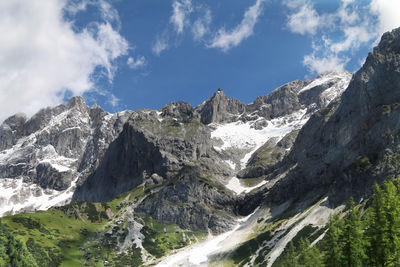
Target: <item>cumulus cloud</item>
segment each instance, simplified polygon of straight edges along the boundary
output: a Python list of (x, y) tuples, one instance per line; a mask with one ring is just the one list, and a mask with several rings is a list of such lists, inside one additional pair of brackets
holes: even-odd
[(303, 60), (303, 64), (307, 67), (310, 72), (314, 73), (322, 73), (333, 70), (343, 70), (346, 64), (349, 60), (350, 59), (346, 58), (339, 57), (335, 55), (331, 55), (324, 57), (319, 57), (314, 54), (309, 54), (311, 55), (306, 55)]
[(172, 16), (171, 14), (170, 21), (174, 27), (176, 32), (180, 35), (183, 31), (188, 22), (188, 18), (187, 18), (190, 13), (193, 12), (193, 8), (191, 0), (175, 0), (172, 5), (173, 9)]
[(289, 11), (286, 25), (291, 32), (311, 36), (313, 40), (313, 53), (304, 56), (303, 63), (311, 72), (321, 73), (330, 70), (340, 69), (344, 68), (349, 61), (347, 57), (349, 53), (353, 53), (363, 46), (372, 46), (384, 32), (400, 26), (400, 16), (397, 14), (400, 9), (400, 2), (397, 0), (373, 0), (361, 3), (353, 0), (342, 0), (340, 6), (336, 11), (329, 13), (318, 13), (311, 0), (288, 0), (284, 2)]
[(371, 13), (378, 16), (378, 27), (377, 31), (381, 33), (388, 31), (400, 26), (400, 18), (399, 14), (400, 6), (400, 1), (396, 0), (372, 0), (370, 5), (370, 9)]
[(229, 50), (234, 47), (238, 46), (241, 42), (249, 37), (253, 34), (253, 30), (258, 19), (262, 12), (262, 8), (263, 6), (264, 0), (257, 0), (255, 4), (247, 9), (242, 20), (240, 24), (233, 29), (228, 31), (224, 28), (219, 29), (215, 37), (211, 41), (207, 47), (214, 48), (218, 48), (225, 52)]
[[(116, 20), (118, 15), (112, 7), (106, 1), (73, 1), (68, 4), (63, 0), (44, 1), (16, 0), (13, 1), (0, 1), (0, 32), (2, 32), (2, 40), (0, 44), (0, 121), (17, 112), (24, 112), (31, 115), (39, 109), (45, 106), (54, 105), (62, 102), (65, 94), (80, 95), (96, 87), (92, 76), (97, 70), (101, 70), (111, 82), (115, 71), (114, 59), (126, 54), (129, 48), (129, 44), (112, 25)], [(73, 22), (66, 20), (65, 12), (76, 13), (82, 11), (89, 4), (95, 5), (102, 11), (105, 20), (90, 23), (90, 27), (84, 28), (78, 32), (73, 29)]]
[(366, 43), (373, 39), (374, 38), (376, 34), (368, 31), (368, 27), (363, 25), (359, 26), (350, 26), (343, 29), (343, 31), (345, 38), (344, 40), (340, 42), (332, 43), (330, 46), (330, 50), (336, 54), (353, 49), (357, 49), (359, 48), (361, 44)]
[(306, 1), (291, 1), (285, 3), (290, 9), (295, 10), (288, 18), (287, 26), (292, 32), (302, 34), (310, 34), (315, 35), (317, 28), (321, 26), (321, 20), (318, 14), (311, 3), (312, 2)]

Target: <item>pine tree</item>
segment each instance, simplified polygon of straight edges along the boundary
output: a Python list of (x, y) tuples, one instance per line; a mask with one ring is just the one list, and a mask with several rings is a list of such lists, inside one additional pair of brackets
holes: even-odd
[(345, 219), (344, 226), (343, 234), (342, 236), (343, 248), (342, 252), (343, 256), (343, 262), (342, 266), (355, 267), (361, 267), (365, 258), (365, 243), (363, 239), (363, 231), (361, 219), (360, 215), (354, 207), (354, 200), (351, 198), (347, 206), (348, 214)]
[(297, 254), (298, 254), (294, 245), (293, 242), (290, 242), (284, 252), (283, 258), (280, 264), (280, 266), (288, 266), (299, 267)]
[(326, 234), (326, 239), (328, 246), (328, 248), (325, 253), (325, 263), (327, 267), (334, 267), (341, 266), (343, 260), (342, 247), (342, 240), (341, 240), (343, 225), (343, 221), (339, 220), (339, 216), (335, 215), (330, 219), (328, 226), (328, 231)]
[(299, 242), (298, 250), (299, 256), (298, 262), (300, 266), (304, 267), (308, 267), (323, 266), (322, 260), (321, 258), (320, 251), (315, 247), (311, 247), (308, 239), (305, 239), (301, 238)]
[[(386, 199), (385, 212), (387, 223), (387, 231), (384, 236), (385, 238), (385, 266), (395, 266), (400, 264), (400, 196), (398, 188), (392, 181), (384, 183), (384, 190)], [(395, 180), (398, 186), (398, 181)]]
[(371, 266), (384, 266), (384, 239), (383, 235), (385, 231), (387, 222), (385, 218), (383, 207), (384, 205), (384, 194), (377, 184), (375, 182), (374, 189), (374, 196), (367, 218), (367, 224), (366, 237), (369, 243), (367, 250), (368, 261)]
[(371, 207), (368, 215), (366, 236), (369, 242), (367, 253), (370, 265), (375, 266), (393, 266), (400, 265), (400, 205), (399, 178), (394, 181), (386, 181), (380, 189), (376, 184), (375, 187), (375, 193)]

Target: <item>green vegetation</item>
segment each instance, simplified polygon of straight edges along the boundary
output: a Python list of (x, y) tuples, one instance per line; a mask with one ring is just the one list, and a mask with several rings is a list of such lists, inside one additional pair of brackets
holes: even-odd
[(135, 126), (142, 129), (146, 129), (158, 135), (176, 137), (187, 139), (197, 136), (199, 131), (201, 127), (205, 127), (199, 121), (193, 118), (188, 119), (188, 121), (184, 123), (181, 123), (172, 118), (166, 118), (161, 121), (150, 119), (140, 118), (142, 119), (137, 119), (132, 122)]
[(172, 250), (181, 248), (197, 241), (197, 240), (205, 238), (206, 234), (205, 232), (196, 232), (188, 230), (184, 230), (174, 224), (163, 224), (149, 217), (145, 217), (144, 222), (145, 226), (142, 228), (141, 232), (145, 237), (143, 241), (143, 247), (151, 254), (157, 258), (159, 258), (165, 255)]
[(203, 183), (207, 185), (210, 189), (213, 188), (217, 189), (218, 191), (223, 192), (230, 194), (232, 194), (232, 192), (226, 189), (226, 187), (222, 184), (212, 179), (212, 177), (208, 176), (198, 176), (198, 180)]
[(328, 225), (328, 230), (323, 240), (318, 245), (311, 248), (308, 246), (310, 242), (304, 239), (296, 244), (295, 240), (288, 246), (280, 260), (273, 266), (325, 266), (329, 267), (340, 266), (358, 267), (359, 266), (400, 266), (400, 178), (395, 178), (384, 182), (382, 186), (375, 185), (374, 191), (374, 195), (368, 208), (364, 209), (360, 206), (356, 207), (352, 198), (348, 204), (342, 218), (337, 215), (332, 218)]
[[(257, 250), (261, 245), (264, 241), (269, 240), (272, 238), (272, 234), (270, 231), (266, 231), (249, 240), (245, 242), (241, 245), (232, 253), (231, 258), (233, 261), (235, 266), (242, 266), (247, 262), (248, 262), (251, 256), (254, 255)], [(263, 260), (261, 258), (256, 258), (256, 263), (258, 263)]]
[(19, 238), (15, 238), (14, 235), (10, 229), (0, 221), (0, 266), (25, 266), (34, 267), (39, 266), (38, 263), (32, 255), (26, 246)]
[(394, 111), (395, 111), (400, 107), (400, 103), (396, 102), (392, 104), (385, 104), (381, 106), (382, 110), (382, 115), (389, 115)]
[(370, 161), (369, 157), (366, 156), (358, 158), (355, 162), (353, 162), (352, 166), (353, 166), (357, 169), (363, 171), (365, 171), (371, 167), (372, 165)]
[(245, 185), (243, 186), (251, 187), (255, 186), (262, 182), (265, 178), (263, 177), (260, 177), (256, 178), (246, 178), (240, 179), (240, 183), (243, 184)]
[(61, 262), (63, 266), (78, 266), (82, 264), (81, 259), (83, 254), (80, 249), (86, 240), (98, 230), (104, 226), (104, 222), (100, 223), (93, 223), (88, 220), (82, 219), (83, 215), (76, 219), (74, 214), (67, 215), (60, 210), (50, 210), (48, 211), (29, 214), (21, 214), (13, 216), (9, 216), (2, 218), (3, 223), (14, 230), (14, 236), (25, 244), (30, 252), (41, 266), (58, 266)]
[(117, 219), (125, 213), (125, 208), (135, 203), (147, 194), (151, 193), (152, 187), (140, 187), (121, 195), (107, 203), (91, 203), (79, 201), (49, 210), (32, 213), (26, 213), (3, 217), (0, 222), (0, 266), (103, 266), (106, 261), (108, 266), (140, 266), (142, 263), (141, 249), (134, 244), (123, 251), (118, 251), (118, 242), (122, 244), (128, 233), (127, 227), (114, 225), (112, 218)]

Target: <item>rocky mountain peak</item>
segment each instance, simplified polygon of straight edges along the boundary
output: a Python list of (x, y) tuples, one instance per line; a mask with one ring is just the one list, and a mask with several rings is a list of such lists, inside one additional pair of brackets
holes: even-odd
[[(343, 106), (347, 105), (349, 109), (359, 109), (365, 112), (375, 108), (378, 105), (390, 104), (400, 100), (400, 92), (399, 88), (400, 80), (400, 27), (383, 35), (378, 46), (374, 48), (373, 52), (369, 54), (362, 68), (356, 73), (350, 89), (346, 93), (346, 98), (344, 101)], [(353, 101), (352, 105), (348, 104)]]
[(177, 101), (179, 102), (173, 102), (168, 104), (161, 109), (161, 116), (164, 117), (171, 117), (175, 119), (180, 122), (187, 122), (191, 119), (197, 117), (197, 115), (192, 107), (189, 103), (181, 101)]
[(196, 111), (200, 114), (201, 122), (205, 124), (225, 122), (233, 121), (237, 116), (245, 111), (245, 105), (238, 100), (234, 98), (228, 98), (222, 89), (219, 88), (214, 94), (214, 95), (204, 102), (197, 107), (196, 106)]
[(74, 96), (67, 102), (66, 106), (69, 110), (70, 109), (74, 108), (82, 112), (88, 113), (89, 111), (89, 109), (83, 97), (79, 96)]

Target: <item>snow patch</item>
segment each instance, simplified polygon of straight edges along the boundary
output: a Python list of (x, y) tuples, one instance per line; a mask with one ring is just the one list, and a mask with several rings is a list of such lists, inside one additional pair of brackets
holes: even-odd
[(214, 253), (221, 249), (223, 241), (232, 236), (236, 234), (234, 233), (239, 230), (242, 226), (244, 224), (256, 213), (257, 208), (253, 213), (243, 218), (237, 220), (238, 223), (232, 230), (217, 236), (209, 236), (207, 240), (201, 242), (188, 247), (181, 250), (176, 253), (166, 257), (163, 261), (155, 266), (162, 267), (189, 266), (199, 266), (204, 264), (208, 262), (209, 256)]
[(289, 115), (270, 120), (265, 128), (258, 130), (253, 127), (254, 121), (247, 122), (245, 123), (240, 121), (224, 124), (214, 124), (215, 130), (211, 132), (211, 138), (222, 140), (223, 144), (219, 146), (214, 146), (214, 150), (221, 151), (230, 148), (234, 148), (249, 151), (241, 161), (241, 168), (244, 168), (253, 153), (266, 142), (271, 138), (275, 137), (278, 141), (291, 131), (299, 129), (306, 123), (309, 118), (307, 114), (307, 109), (302, 109)]
[(298, 92), (299, 94), (306, 91), (318, 86), (331, 82), (335, 81), (339, 81), (335, 84), (335, 86), (329, 88), (324, 91), (324, 93), (327, 92), (326, 94), (332, 94), (333, 89), (339, 90), (340, 91), (344, 91), (347, 87), (351, 79), (352, 75), (353, 74), (343, 71), (337, 71), (339, 72), (332, 71), (334, 72), (329, 72), (319, 76), (313, 81)]
[(239, 179), (236, 177), (232, 177), (226, 186), (228, 189), (236, 193), (236, 194), (247, 193), (253, 190), (254, 189), (258, 188), (267, 183), (267, 182), (268, 181), (264, 180), (258, 184), (252, 187), (246, 187), (241, 184), (240, 179)]
[(236, 165), (233, 161), (229, 160), (224, 160), (230, 167), (231, 169), (235, 170), (236, 166)]
[(32, 183), (25, 183), (22, 178), (20, 179), (8, 179), (6, 178), (0, 179), (0, 217), (11, 214), (19, 213), (28, 210), (46, 210), (54, 206), (63, 205), (69, 203), (72, 198), (79, 176), (74, 180), (72, 181), (70, 187), (64, 191), (60, 191), (48, 189), (44, 189), (37, 185)]

